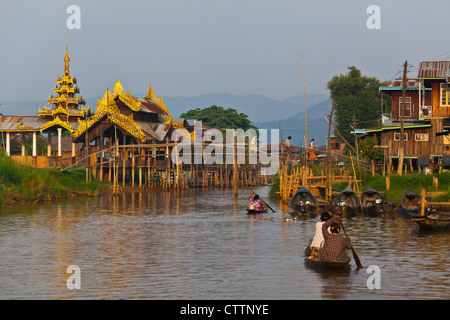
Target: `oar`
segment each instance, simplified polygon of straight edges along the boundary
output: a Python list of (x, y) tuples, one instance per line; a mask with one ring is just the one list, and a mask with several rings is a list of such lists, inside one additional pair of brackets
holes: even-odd
[(275, 212), (275, 210), (273, 210), (261, 197), (262, 202), (269, 208), (273, 211), (271, 212)]
[[(269, 208), (273, 211), (271, 212), (275, 212), (275, 210), (274, 210), (260, 197), (259, 197), (264, 204)], [(250, 191), (254, 192), (255, 194), (257, 193), (252, 190)]]
[[(358, 268), (363, 268), (363, 265), (362, 265), (358, 256), (352, 245), (352, 248), (351, 248), (356, 264)], [(348, 236), (344, 227), (344, 226), (340, 220), (339, 221), (344, 232), (346, 237), (350, 240)]]

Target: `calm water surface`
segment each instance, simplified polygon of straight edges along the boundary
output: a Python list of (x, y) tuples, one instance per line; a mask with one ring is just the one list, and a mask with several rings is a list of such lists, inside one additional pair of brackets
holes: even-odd
[[(268, 186), (256, 190), (276, 212), (269, 212), (263, 215), (247, 215), (245, 210), (250, 190), (240, 190), (238, 200), (233, 200), (233, 190), (187, 190), (180, 197), (176, 193), (158, 192), (126, 193), (117, 197), (109, 196), (65, 202), (44, 203), (3, 209), (0, 213), (0, 299), (276, 299), (450, 299), (450, 273), (449, 269), (450, 233), (420, 233), (413, 221), (396, 216), (381, 218), (359, 217), (343, 219), (343, 223), (365, 268), (357, 269), (353, 259), (350, 270), (333, 272), (313, 269), (304, 262), (303, 250), (314, 234), (315, 223), (319, 221), (319, 217), (290, 221), (284, 219), (290, 215), (283, 212), (279, 204), (268, 199)], [(81, 271), (81, 290), (69, 290), (65, 284), (70, 275), (66, 271), (69, 265), (78, 265)], [(377, 265), (381, 271), (381, 289), (368, 290), (367, 279), (372, 275), (366, 271), (369, 265)]]

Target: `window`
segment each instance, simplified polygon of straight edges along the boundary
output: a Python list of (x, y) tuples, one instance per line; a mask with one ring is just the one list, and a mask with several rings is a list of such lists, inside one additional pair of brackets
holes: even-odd
[(416, 133), (415, 136), (415, 141), (427, 141), (429, 140), (429, 136), (428, 133)]
[[(400, 133), (394, 133), (394, 140), (396, 141), (400, 141)], [(404, 133), (404, 141), (408, 141), (408, 134), (406, 133)]]
[[(411, 97), (405, 97), (405, 102), (404, 116), (407, 117), (411, 117)], [(403, 103), (402, 104), (403, 99), (401, 96), (399, 99), (399, 117), (401, 117), (401, 110)]]
[(448, 85), (449, 84), (443, 83), (441, 85), (441, 106), (450, 106), (450, 89)]

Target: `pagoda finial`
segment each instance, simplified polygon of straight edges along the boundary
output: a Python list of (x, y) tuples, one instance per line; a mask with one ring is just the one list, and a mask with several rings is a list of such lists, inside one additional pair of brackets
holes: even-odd
[(145, 98), (152, 99), (156, 96), (155, 95), (151, 85), (150, 85), (146, 95)]
[(64, 58), (64, 73), (65, 75), (69, 75), (70, 71), (70, 58), (68, 54), (68, 41), (67, 39), (66, 46), (66, 52)]

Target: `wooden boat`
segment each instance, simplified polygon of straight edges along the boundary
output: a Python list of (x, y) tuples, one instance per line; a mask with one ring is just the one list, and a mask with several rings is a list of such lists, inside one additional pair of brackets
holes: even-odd
[(439, 210), (431, 206), (426, 208), (426, 212), (423, 216), (419, 215), (413, 215), (412, 220), (416, 222), (421, 230), (432, 230), (436, 231), (441, 230), (450, 230), (450, 212), (441, 213)]
[(309, 213), (315, 210), (319, 205), (319, 203), (317, 199), (307, 188), (303, 187), (298, 190), (290, 200), (288, 206), (297, 213)]
[(348, 186), (336, 196), (329, 205), (329, 210), (334, 214), (340, 215), (356, 213), (361, 208), (359, 196), (356, 193), (350, 186)]
[(361, 205), (362, 213), (365, 215), (375, 216), (379, 216), (383, 215), (391, 210), (392, 210), (392, 204), (387, 201), (383, 195), (371, 187), (369, 186), (361, 193)]
[(327, 268), (332, 269), (343, 269), (348, 266), (351, 260), (349, 256), (347, 261), (326, 261), (318, 259), (313, 259), (309, 256), (308, 252), (309, 250), (309, 246), (307, 246), (305, 250), (305, 259), (310, 265), (314, 266)]
[(250, 214), (257, 214), (266, 213), (268, 211), (268, 207), (266, 206), (262, 206), (259, 210), (254, 207), (255, 206), (249, 206), (251, 207), (247, 209), (247, 213)]
[(408, 189), (404, 194), (402, 197), (400, 208), (410, 216), (412, 217), (419, 216), (420, 212), (421, 202), (421, 196), (415, 192), (410, 189)]

